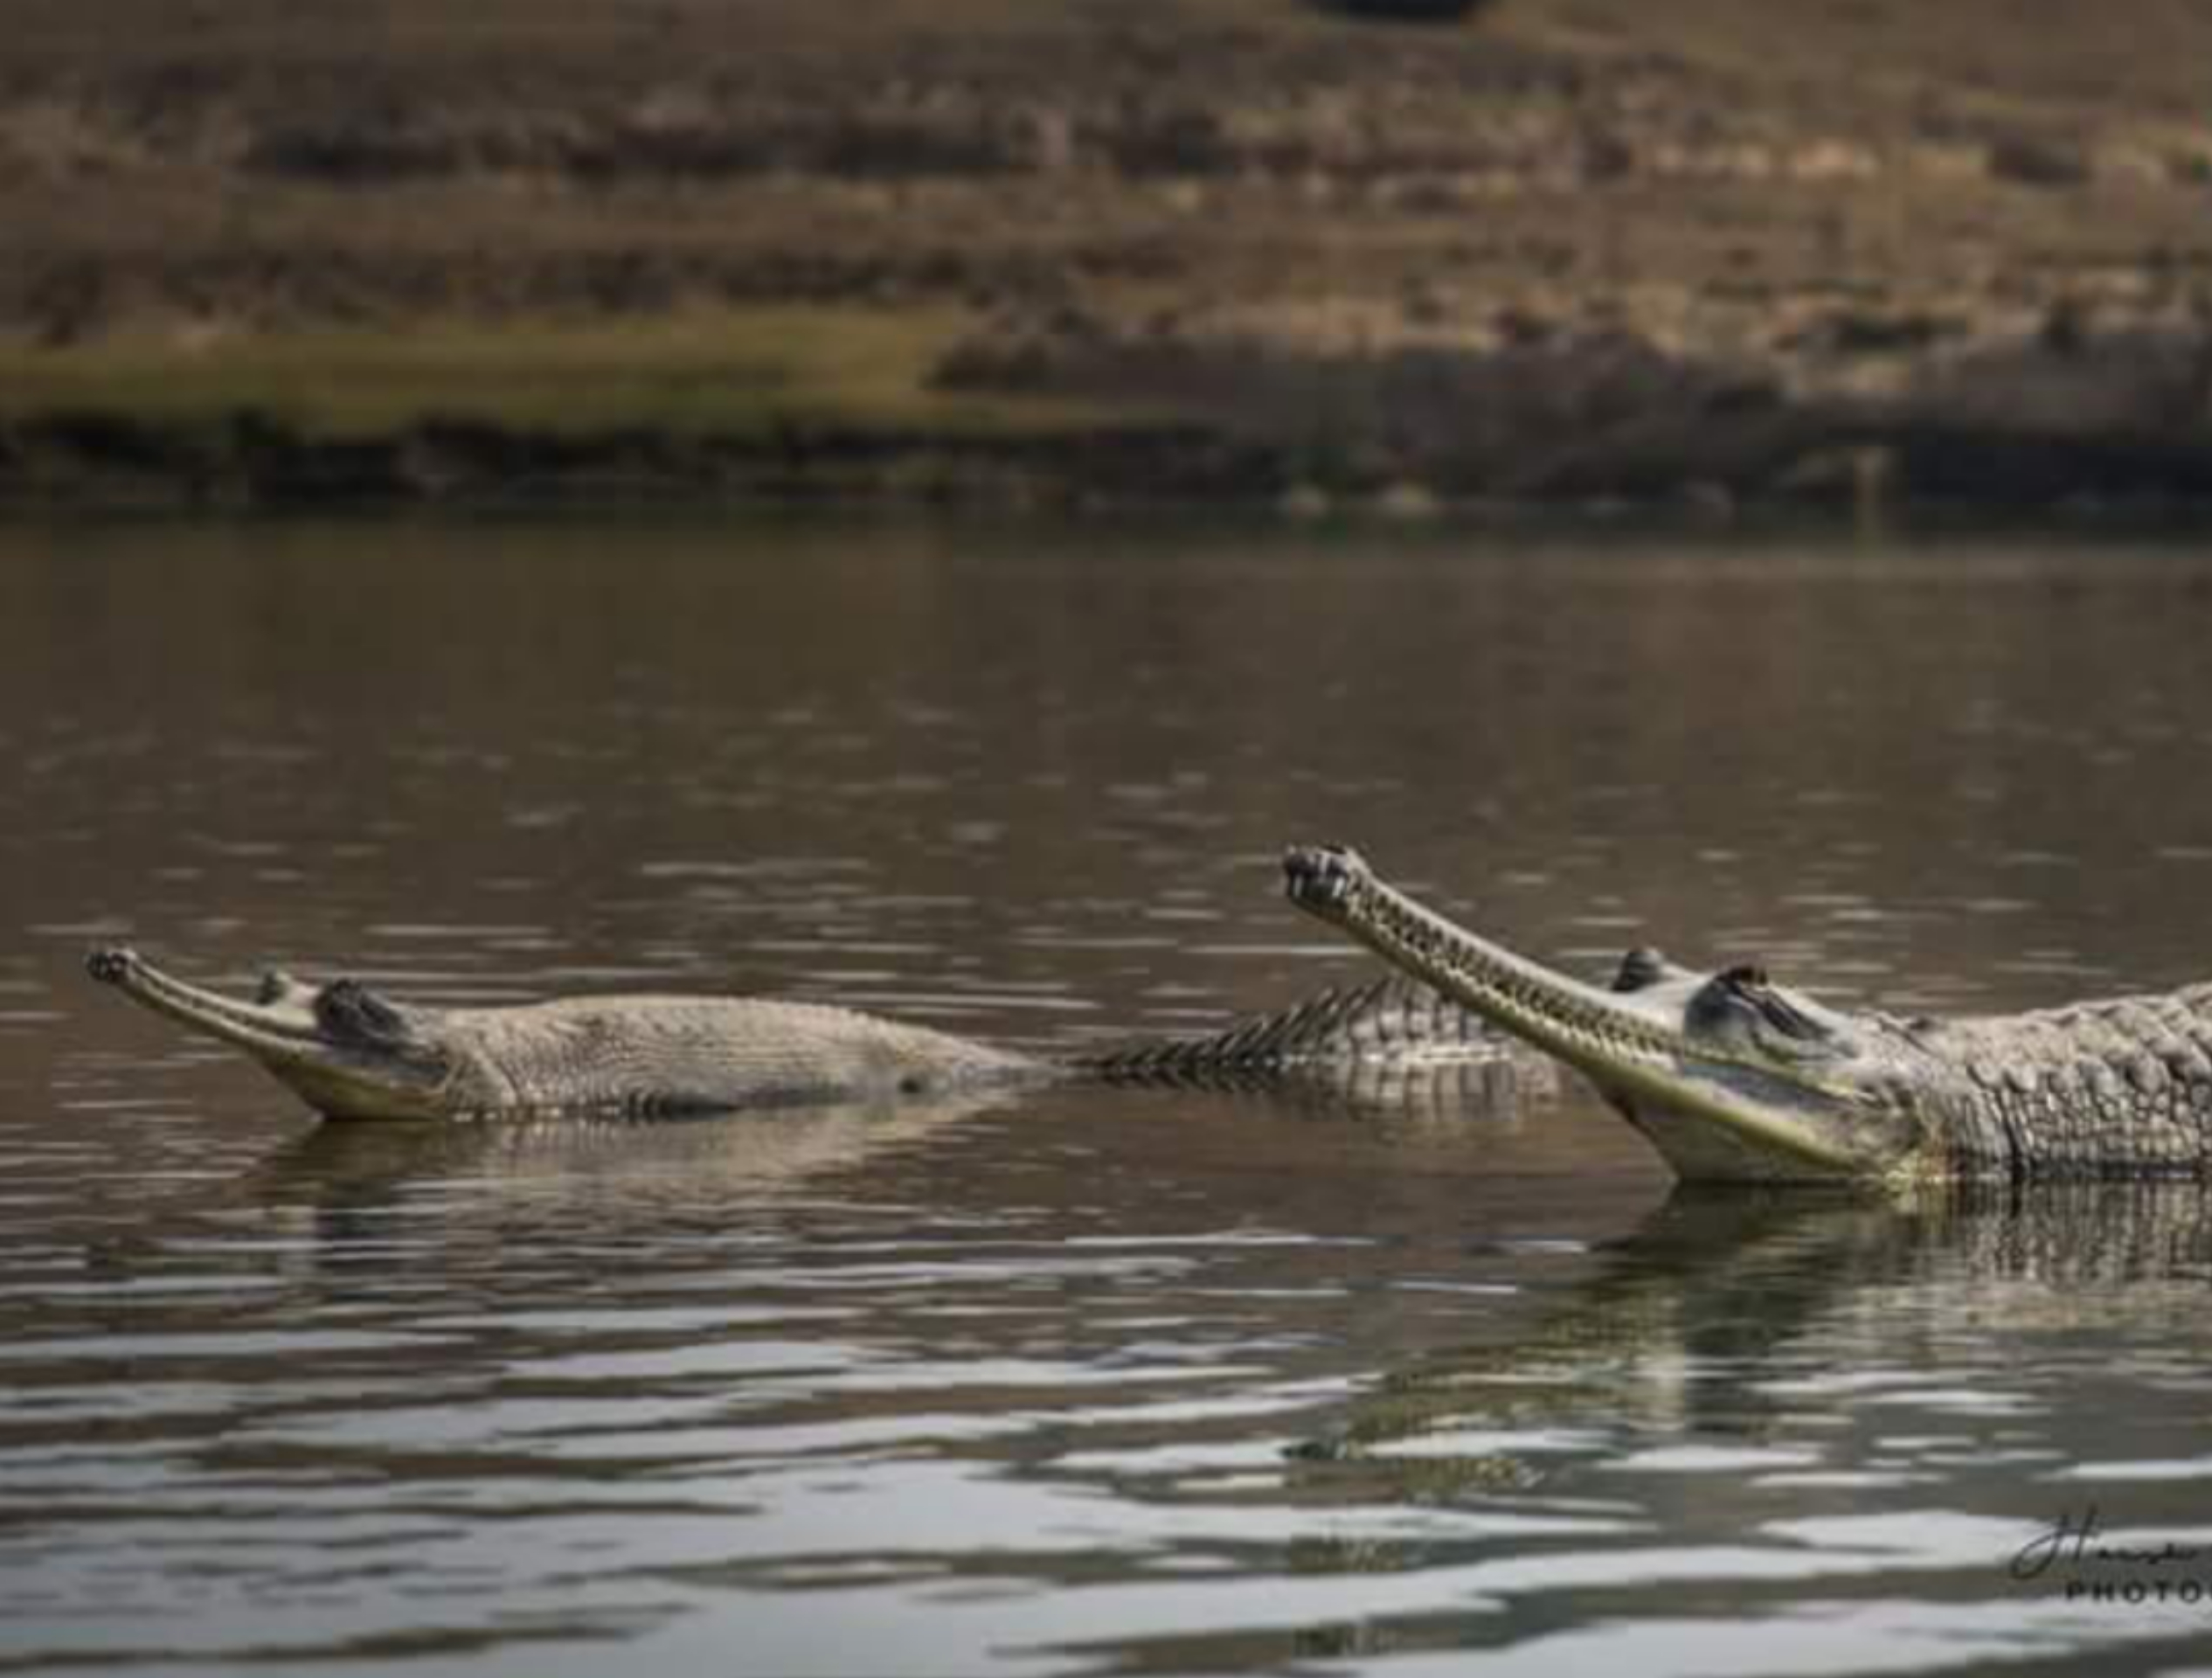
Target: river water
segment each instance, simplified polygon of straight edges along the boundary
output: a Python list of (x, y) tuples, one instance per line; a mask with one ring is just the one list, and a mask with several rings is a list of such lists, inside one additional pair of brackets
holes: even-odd
[[(1931, 1010), (2014, 1006), (2204, 977), (2212, 868), (2212, 556), (2173, 542), (1543, 537), (1120, 525), (574, 521), (279, 525), (77, 524), (0, 530), (0, 1669), (507, 1674), (1826, 1673), (2203, 1669), (2212, 1621), (2212, 1201), (2172, 1188), (1863, 1204), (1805, 1196), (1675, 1195), (1638, 1141), (1580, 1090), (1052, 1091), (952, 1108), (794, 1113), (676, 1126), (317, 1129), (279, 1088), (84, 981), (84, 947), (122, 935), (200, 979), (237, 984), (272, 962), (447, 1002), (653, 987), (806, 995), (1036, 1045), (1199, 1026), (1367, 969), (1277, 895), (1285, 842), (1340, 838), (1523, 948), (1601, 974), (1638, 940), (1699, 961), (1753, 958), (1828, 996)], [(2143, 1557), (2049, 1555), (2053, 1524), (2090, 1521)]]

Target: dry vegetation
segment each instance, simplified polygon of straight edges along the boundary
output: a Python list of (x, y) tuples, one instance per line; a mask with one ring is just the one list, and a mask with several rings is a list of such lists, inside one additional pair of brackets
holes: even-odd
[[(1044, 438), (1048, 476), (1085, 477), (1071, 433), (1203, 434), (1226, 489), (1369, 491), (1411, 478), (1455, 494), (1550, 496), (1820, 487), (1869, 447), (1893, 449), (1969, 494), (1977, 472), (2024, 483), (2018, 452), (1967, 460), (1994, 413), (2055, 489), (2192, 489), (2212, 371), (2212, 129), (2203, 114), (2212, 10), (2174, 0), (2067, 9), (2025, 1), (1505, 0), (1458, 25), (1363, 24), (1294, 0), (884, 0), (832, 7), (768, 0), (0, 1), (0, 483), (77, 482), (120, 437), (148, 472), (220, 461), (207, 436), (400, 440), (433, 421), (565, 437), (652, 430), (732, 443), (713, 470), (747, 485), (747, 442), (778, 437), (780, 485), (803, 483), (791, 438), (950, 437), (969, 476), (977, 437)], [(2038, 449), (2087, 433), (2100, 451), (2070, 477)]]

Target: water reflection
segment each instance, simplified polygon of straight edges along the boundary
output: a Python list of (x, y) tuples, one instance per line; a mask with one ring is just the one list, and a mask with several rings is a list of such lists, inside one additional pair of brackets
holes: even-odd
[[(1982, 1342), (2001, 1363), (2037, 1337), (2097, 1331), (2111, 1340), (2159, 1349), (2159, 1367), (2171, 1370), (2181, 1345), (2212, 1344), (2197, 1291), (2212, 1273), (2212, 1191), (2198, 1184), (1949, 1184), (1882, 1193), (1678, 1189), (1636, 1233), (1606, 1250), (1603, 1269), (1574, 1289), (1537, 1331), (1391, 1373), (1338, 1435), (1300, 1450), (1307, 1461), (1405, 1460), (1417, 1473), (1534, 1485), (1546, 1478), (1543, 1462), (1463, 1454), (1457, 1447), (1475, 1438), (1560, 1439), (1587, 1427), (1650, 1426), (1756, 1443), (1799, 1414), (1800, 1399), (1910, 1391), (1957, 1378), (1956, 1347)], [(1860, 1321), (1885, 1318), (1882, 1362), (1855, 1366), (1846, 1360)], [(2000, 1389), (1957, 1397), (1957, 1413), (2009, 1417), (2012, 1403)]]
[(563, 1119), (455, 1124), (322, 1123), (279, 1147), (201, 1208), (266, 1211), (297, 1220), (318, 1258), (341, 1264), (381, 1248), (397, 1229), (407, 1228), (415, 1257), (434, 1232), (433, 1248), (456, 1238), (491, 1242), (593, 1227), (618, 1203), (622, 1222), (645, 1224), (664, 1211), (720, 1199), (733, 1207), (763, 1205), (804, 1190), (814, 1175), (856, 1168), (871, 1155), (925, 1144), (937, 1132), (1006, 1103), (1003, 1097), (983, 1091), (957, 1098), (826, 1105), (759, 1114), (654, 1123)]
[[(2193, 1641), (2212, 1589), (2212, 1565), (2067, 1564), (2018, 1578), (2012, 1561), (2060, 1522), (2098, 1521), (2114, 1543), (2212, 1555), (2202, 1437), (2192, 1412), (2212, 1390), (2202, 1289), (2212, 1258), (2212, 1200), (2200, 1186), (2089, 1184), (2024, 1189), (1952, 1187), (1882, 1197), (1678, 1192), (1526, 1328), (1491, 1324), (1480, 1340), (1388, 1371), (1331, 1428), (1293, 1448), (1303, 1495), (1328, 1501), (1584, 1513), (1624, 1536), (1476, 1558), (1396, 1548), (1339, 1555), (1333, 1566), (1401, 1573), (1452, 1566), (1460, 1589), (1523, 1607), (1474, 1627), (1456, 1613), (1361, 1633), (1327, 1653), (1454, 1649), (1450, 1661), (1402, 1658), (1389, 1670), (1518, 1672), (1578, 1658), (1630, 1661), (1640, 1670), (1707, 1671), (1849, 1612), (1852, 1636), (1792, 1655), (1792, 1670), (1850, 1672), (1869, 1658), (1957, 1661)], [(2196, 1612), (2144, 1600), (2146, 1587), (2189, 1577), (2205, 1587)], [(1538, 1630), (1598, 1619), (1613, 1631)]]
[[(1480, 1112), (1381, 1132), (1354, 1107), (1286, 1116), (1232, 1097), (1101, 1092), (1098, 1106), (784, 1115), (775, 1125), (410, 1129), (328, 1127), (281, 1148), (220, 1199), (60, 1280), (6, 1287), (0, 1604), (26, 1649), (151, 1660), (122, 1621), (83, 1617), (94, 1589), (134, 1605), (167, 1648), (322, 1658), (378, 1636), (402, 1603), (425, 1647), (516, 1669), (612, 1635), (672, 1671), (717, 1647), (743, 1647), (746, 1670), (849, 1672), (888, 1646), (920, 1670), (1276, 1669), (1293, 1661), (1517, 1672), (1538, 1649), (1618, 1663), (1654, 1638), (1686, 1673), (1756, 1624), (1790, 1636), (1848, 1615), (1855, 1638), (1801, 1651), (1806, 1671), (1855, 1671), (1855, 1649), (2082, 1655), (2149, 1659), (2195, 1626), (2084, 1608), (2004, 1568), (2033, 1534), (2093, 1493), (2113, 1529), (2212, 1542), (2202, 1504), (2212, 1201), (2183, 1185), (2066, 1185), (1882, 1198), (1677, 1193), (1606, 1235), (1603, 1179), (1546, 1210), (1511, 1179), (1467, 1171), (1431, 1201), (1394, 1210), (1377, 1197), (1498, 1133)], [(1272, 1166), (1308, 1182), (1333, 1159), (1332, 1200), (1269, 1196), (1254, 1223), (1250, 1175), (1189, 1154), (1195, 1126), (1226, 1159), (1272, 1145)], [(1182, 1155), (1185, 1208), (1159, 1199), (1151, 1170)], [(1571, 1129), (1599, 1115), (1539, 1103), (1528, 1122)], [(177, 1553), (224, 1557), (180, 1576)]]
[(2205, 1215), (2189, 1190), (2068, 1188), (1905, 1203), (1673, 1198), (1629, 1129), (1575, 1089), (1050, 1090), (981, 1106), (641, 1127), (315, 1130), (249, 1066), (177, 1039), (80, 982), (86, 942), (128, 936), (231, 983), (269, 964), (352, 968), (433, 1002), (656, 987), (828, 997), (1039, 1047), (1211, 1025), (1359, 970), (1278, 900), (1274, 860), (1286, 835), (1341, 835), (1534, 953), (1602, 972), (1646, 939), (1695, 960), (1757, 955), (1823, 995), (1926, 1009), (2000, 1009), (2204, 977), (2198, 897), (2212, 819), (2212, 669), (2197, 647), (2212, 561), (2188, 547), (1624, 544), (1175, 529), (643, 523), (114, 527), (0, 531), (0, 1668), (424, 1670), (491, 1674), (1279, 1672), (1862, 1671), (1973, 1664), (2154, 1673), (2202, 1638), (2204, 1612), (2088, 1607), (2002, 1571), (2025, 1537), (2092, 1496), (2114, 1529), (2200, 1533), (2211, 1479)]
[(406, 1186), (465, 1178), (518, 1189), (537, 1182), (586, 1191), (613, 1175), (678, 1178), (690, 1192), (718, 1189), (738, 1201), (797, 1184), (815, 1171), (853, 1167), (872, 1151), (905, 1146), (1006, 1100), (1002, 1094), (982, 1090), (958, 1097), (791, 1106), (762, 1115), (655, 1121), (554, 1119), (446, 1124), (321, 1123), (283, 1143), (232, 1187), (230, 1198), (338, 1209), (357, 1204), (387, 1209)]

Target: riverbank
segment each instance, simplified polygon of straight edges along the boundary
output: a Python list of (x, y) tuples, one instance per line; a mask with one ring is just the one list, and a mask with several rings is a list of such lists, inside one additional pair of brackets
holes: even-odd
[(1364, 25), (1282, 0), (1027, 8), (992, 0), (873, 6), (863, 22), (760, 0), (610, 0), (579, 18), (521, 0), (454, 15), (418, 0), (360, 16), (328, 0), (193, 10), (117, 0), (94, 23), (53, 0), (0, 0), (0, 217), (19, 234), (0, 255), (0, 499), (174, 499), (235, 503), (560, 495), (1106, 503), (1224, 499), (1312, 510), (1342, 504), (1852, 502), (1872, 496), (2007, 507), (2212, 502), (2212, 151), (2190, 70), (2212, 54), (2212, 18), (2154, 1), (2022, 23), (2001, 0), (1777, 10), (1739, 0), (1509, 0), (1448, 28)]

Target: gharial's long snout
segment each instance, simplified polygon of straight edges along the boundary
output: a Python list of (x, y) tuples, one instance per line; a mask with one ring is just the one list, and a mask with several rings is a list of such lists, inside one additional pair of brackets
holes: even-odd
[(1605, 1071), (1640, 1063), (1667, 1063), (1683, 1050), (1681, 1034), (1622, 997), (1563, 974), (1460, 928), (1381, 882), (1363, 856), (1346, 846), (1293, 848), (1283, 858), (1286, 896), (1298, 906), (1340, 928), (1491, 1022), (1584, 1070)]
[(87, 956), (87, 972), (94, 981), (114, 987), (136, 1002), (198, 1032), (245, 1049), (265, 1061), (318, 1048), (322, 1041), (313, 1009), (264, 986), (265, 1000), (245, 1003), (166, 974), (126, 945), (96, 947)]
[(364, 1005), (359, 988), (343, 983), (316, 992), (274, 973), (264, 980), (255, 1001), (244, 1002), (176, 978), (125, 946), (95, 947), (87, 957), (87, 972), (97, 982), (113, 986), (136, 1002), (201, 1035), (239, 1049), (324, 1113), (335, 1117), (441, 1117), (436, 1092), (447, 1070), (446, 1057), (435, 1045), (417, 1041), (402, 1031), (378, 1034), (361, 1030), (357, 1018)]
[(1342, 931), (1479, 1016), (1583, 1071), (1649, 1138), (1681, 1175), (1692, 1178), (1795, 1180), (1861, 1175), (1890, 1169), (1911, 1147), (1911, 1123), (1868, 1107), (1833, 1071), (1839, 1063), (1809, 1046), (1791, 1057), (1761, 1051), (1740, 1035), (1721, 1035), (1698, 1012), (1702, 1000), (1749, 1009), (1755, 992), (1772, 1015), (1817, 1024), (1746, 967), (1697, 985), (1604, 990), (1519, 954), (1448, 920), (1377, 877), (1364, 859), (1347, 847), (1293, 848), (1284, 858), (1286, 895), (1295, 905)]

